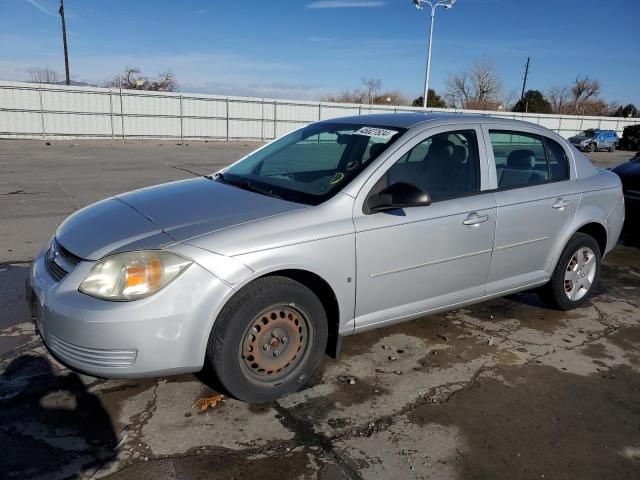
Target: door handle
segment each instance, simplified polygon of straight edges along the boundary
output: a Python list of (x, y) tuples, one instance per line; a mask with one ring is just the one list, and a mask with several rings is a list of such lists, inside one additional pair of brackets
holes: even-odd
[(561, 210), (571, 205), (571, 201), (562, 199), (563, 198), (558, 198), (552, 206), (555, 209)]
[(479, 215), (475, 212), (472, 213), (471, 212), (463, 222), (464, 225), (469, 226), (478, 226), (479, 224), (487, 222), (489, 220), (489, 216), (487, 215)]

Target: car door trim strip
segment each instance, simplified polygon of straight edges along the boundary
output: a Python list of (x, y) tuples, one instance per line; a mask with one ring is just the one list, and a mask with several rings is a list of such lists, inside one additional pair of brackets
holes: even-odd
[(397, 269), (387, 271), (378, 273), (371, 274), (369, 278), (375, 278), (387, 275), (430, 266), (444, 263), (457, 260), (471, 257), (488, 253), (492, 253), (493, 249), (488, 249), (479, 251), (433, 261), (414, 265)]
[(497, 250), (500, 251), (515, 247), (521, 246), (546, 240), (550, 237), (547, 236), (520, 242), (515, 243), (498, 247)]

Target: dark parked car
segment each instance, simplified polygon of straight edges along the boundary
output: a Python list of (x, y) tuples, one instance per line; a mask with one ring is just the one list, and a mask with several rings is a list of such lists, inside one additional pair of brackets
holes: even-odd
[(640, 232), (640, 152), (638, 152), (635, 157), (629, 161), (614, 168), (612, 171), (619, 175), (622, 181), (626, 208), (625, 230), (637, 233)]
[(615, 151), (619, 142), (619, 138), (616, 132), (612, 130), (588, 129), (575, 136), (568, 139), (577, 149), (593, 152), (597, 150), (607, 150), (611, 152)]

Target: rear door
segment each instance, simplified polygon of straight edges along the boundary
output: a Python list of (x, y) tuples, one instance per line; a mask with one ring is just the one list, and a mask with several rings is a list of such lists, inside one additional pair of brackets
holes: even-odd
[(568, 227), (576, 211), (580, 198), (577, 182), (571, 180), (575, 174), (571, 170), (568, 153), (560, 143), (533, 130), (517, 130), (491, 125), (485, 128), (485, 137), (488, 143), (487, 148), (495, 163), (494, 172), (496, 185), (497, 224), (492, 262), (487, 287), (487, 294), (493, 294), (541, 282), (547, 278), (551, 260), (563, 234)]

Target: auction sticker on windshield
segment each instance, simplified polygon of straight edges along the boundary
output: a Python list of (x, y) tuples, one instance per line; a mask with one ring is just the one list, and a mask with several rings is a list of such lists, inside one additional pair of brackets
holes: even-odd
[(380, 138), (385, 139), (389, 139), (398, 132), (393, 130), (371, 127), (363, 127), (353, 133), (356, 135), (360, 135)]

